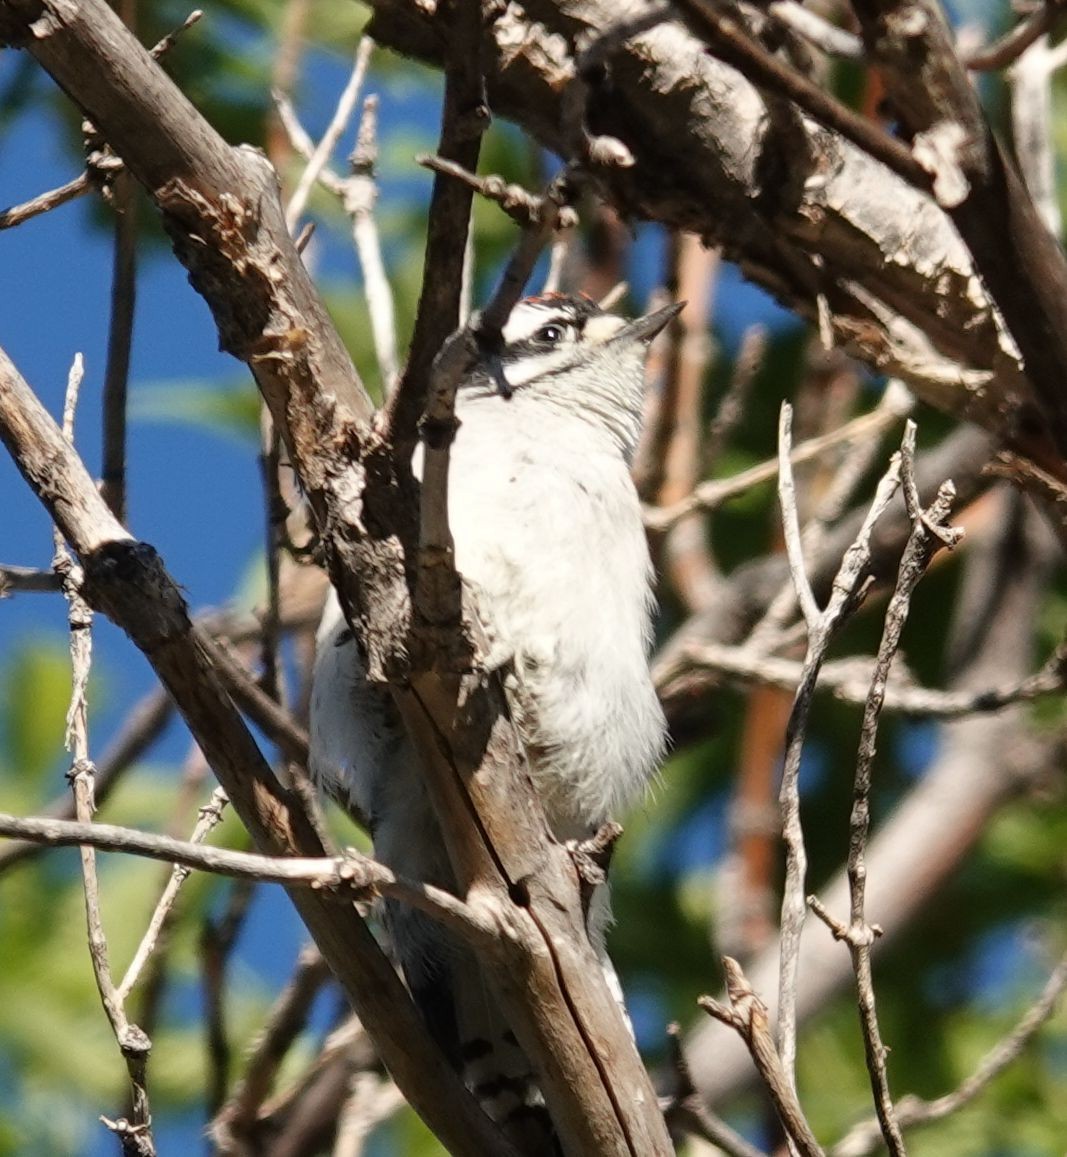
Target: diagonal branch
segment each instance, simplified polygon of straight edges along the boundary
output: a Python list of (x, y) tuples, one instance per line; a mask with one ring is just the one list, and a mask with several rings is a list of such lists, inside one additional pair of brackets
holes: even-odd
[(928, 170), (933, 174), (935, 197), (950, 215), (972, 255), (977, 268), (1020, 351), (1028, 377), (1042, 405), (1060, 456), (1067, 454), (1067, 406), (1062, 385), (1067, 375), (1067, 260), (1039, 214), (1015, 168), (991, 132), (965, 67), (956, 54), (951, 32), (940, 7), (931, 0), (853, 0), (870, 57), (885, 80), (888, 98)]
[[(87, 471), (9, 360), (0, 351), (0, 435), (29, 485), (43, 502), (80, 559), (86, 575), (85, 593), (92, 606), (108, 615), (142, 650), (175, 700), (192, 733), (259, 848), (271, 854), (322, 856), (322, 845), (295, 797), (282, 790), (207, 659), (198, 630), (191, 624), (182, 596), (151, 546), (134, 541), (106, 507)], [(380, 1042), (382, 1057), (414, 1106), (454, 1151), (472, 1156), (503, 1143), (434, 1045), (401, 983), (356, 911), (329, 903), (323, 895), (303, 888), (289, 891), (293, 901), (364, 1023)]]

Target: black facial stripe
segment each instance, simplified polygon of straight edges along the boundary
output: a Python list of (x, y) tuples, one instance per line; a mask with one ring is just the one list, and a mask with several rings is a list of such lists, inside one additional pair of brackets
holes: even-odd
[[(501, 353), (501, 360), (506, 364), (511, 364), (527, 358), (553, 352), (564, 348), (565, 342), (554, 343), (550, 341), (540, 340), (536, 336), (515, 342), (505, 347)], [(574, 329), (573, 324), (568, 322), (545, 322), (546, 325), (556, 324), (565, 329)]]

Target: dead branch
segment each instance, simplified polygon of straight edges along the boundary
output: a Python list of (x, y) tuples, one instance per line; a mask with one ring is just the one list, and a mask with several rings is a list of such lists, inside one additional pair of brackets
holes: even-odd
[[(885, 928), (882, 946), (905, 928), (968, 853), (994, 813), (1046, 773), (1049, 761), (1059, 756), (1027, 736), (1025, 717), (1016, 706), (996, 715), (962, 718), (945, 726), (939, 754), (920, 781), (874, 834), (867, 852), (867, 907), (870, 921)], [(982, 535), (974, 531), (966, 557), (963, 595), (954, 614), (954, 628), (967, 636), (955, 682), (960, 690), (986, 686), (992, 678), (1019, 676), (1030, 667), (1034, 602), (1047, 587), (1054, 548), (1049, 538), (1011, 492), (999, 492), (997, 512)], [(686, 1054), (698, 1090), (713, 1103), (736, 1092), (751, 1080), (751, 1067), (737, 1039), (707, 1023), (689, 1035)], [(802, 940), (797, 1022), (811, 1016), (853, 979), (850, 960), (818, 925), (806, 927)], [(772, 941), (747, 968), (754, 986), (773, 995), (779, 967), (780, 944)], [(825, 907), (843, 912), (849, 905), (848, 881), (843, 870), (822, 893)], [(1004, 752), (1014, 753), (1006, 766)]]
[[(937, 1121), (958, 1111), (980, 1094), (998, 1075), (1020, 1057), (1035, 1035), (1054, 1012), (1060, 997), (1067, 986), (1067, 954), (1058, 961), (1041, 993), (1008, 1034), (988, 1051), (970, 1075), (952, 1092), (930, 1101), (911, 1096), (903, 1098), (895, 1107), (901, 1127), (910, 1128)], [(831, 1151), (832, 1157), (864, 1157), (877, 1151), (882, 1143), (877, 1121), (865, 1121), (854, 1127)]]
[(823, 1152), (809, 1126), (796, 1096), (793, 1078), (775, 1047), (770, 1028), (767, 1008), (752, 988), (739, 964), (730, 957), (723, 958), (729, 1006), (705, 995), (697, 1002), (710, 1016), (733, 1029), (744, 1042), (773, 1103), (785, 1133), (803, 1157), (822, 1157)]
[[(85, 469), (7, 357), (0, 352), (0, 435), (32, 488), (44, 502), (85, 568), (87, 597), (121, 626), (147, 656), (171, 694), (239, 815), (261, 848), (274, 852), (321, 855), (321, 842), (294, 799), (282, 791), (206, 658), (198, 631), (192, 627), (181, 594), (150, 547), (135, 542), (113, 517)], [(364, 1022), (382, 1031), (382, 1055), (414, 1105), (460, 1153), (481, 1151), (486, 1133), (499, 1145), (497, 1134), (435, 1048), (398, 977), (356, 912), (329, 902), (319, 891), (295, 888), (289, 893)], [(126, 35), (119, 24), (113, 35)], [(104, 9), (102, 20), (114, 19)]]

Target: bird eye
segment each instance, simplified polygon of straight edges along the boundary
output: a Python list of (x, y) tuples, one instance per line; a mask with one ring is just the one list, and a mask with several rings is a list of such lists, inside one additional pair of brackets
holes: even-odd
[(535, 338), (538, 342), (553, 345), (557, 345), (564, 340), (565, 331), (562, 326), (555, 324), (547, 324), (537, 331)]

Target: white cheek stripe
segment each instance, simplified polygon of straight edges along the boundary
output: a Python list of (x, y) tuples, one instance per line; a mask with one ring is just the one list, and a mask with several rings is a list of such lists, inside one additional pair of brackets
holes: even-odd
[(525, 357), (521, 361), (508, 363), (503, 368), (504, 376), (511, 387), (517, 388), (567, 363), (570, 359), (572, 346), (567, 347), (542, 354)]

